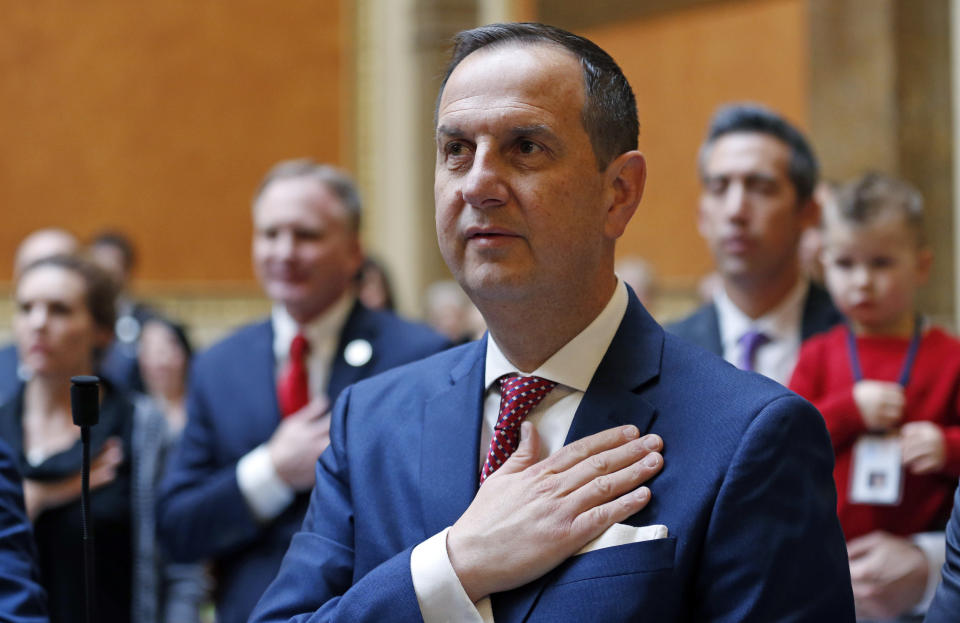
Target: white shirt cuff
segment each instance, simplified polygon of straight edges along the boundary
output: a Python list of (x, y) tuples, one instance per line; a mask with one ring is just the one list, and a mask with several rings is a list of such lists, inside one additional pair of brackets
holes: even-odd
[(462, 586), (450, 562), (446, 547), (448, 528), (419, 544), (412, 551), (410, 564), (413, 584), (424, 623), (494, 623), (491, 602), (488, 596), (474, 604)]
[(946, 545), (944, 532), (929, 532), (915, 534), (910, 537), (913, 543), (922, 550), (927, 560), (929, 572), (923, 598), (911, 611), (916, 614), (922, 614), (926, 612), (933, 598), (940, 581), (941, 569), (945, 561), (945, 551)]
[(257, 520), (263, 522), (269, 521), (277, 517), (293, 502), (295, 495), (293, 489), (279, 477), (273, 464), (266, 446), (262, 444), (242, 457), (237, 464), (236, 474), (240, 491)]

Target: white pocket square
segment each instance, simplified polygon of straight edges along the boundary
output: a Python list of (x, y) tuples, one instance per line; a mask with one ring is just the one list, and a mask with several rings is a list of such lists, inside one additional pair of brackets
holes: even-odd
[(659, 524), (638, 527), (617, 523), (611, 526), (598, 537), (587, 543), (576, 555), (610, 547), (651, 540), (664, 538), (668, 536), (667, 526)]

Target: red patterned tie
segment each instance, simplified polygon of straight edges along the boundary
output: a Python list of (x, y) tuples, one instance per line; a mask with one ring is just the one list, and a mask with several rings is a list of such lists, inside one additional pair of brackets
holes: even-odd
[(278, 382), (278, 399), (283, 417), (289, 416), (302, 408), (309, 400), (308, 376), (305, 358), (309, 350), (309, 343), (303, 335), (299, 333), (294, 338), (291, 343), (288, 363)]
[(480, 473), (480, 484), (503, 464), (517, 448), (519, 444), (521, 423), (531, 410), (555, 387), (557, 383), (538, 377), (525, 377), (517, 375), (506, 375), (499, 380), (501, 391), (501, 401), (499, 414), (486, 459)]

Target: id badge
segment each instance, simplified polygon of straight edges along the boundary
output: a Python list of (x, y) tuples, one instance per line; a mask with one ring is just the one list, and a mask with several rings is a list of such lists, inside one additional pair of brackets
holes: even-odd
[(853, 503), (880, 505), (895, 505), (899, 503), (902, 495), (902, 450), (899, 436), (895, 433), (884, 435), (863, 435), (853, 445), (852, 468), (849, 496), (849, 501)]

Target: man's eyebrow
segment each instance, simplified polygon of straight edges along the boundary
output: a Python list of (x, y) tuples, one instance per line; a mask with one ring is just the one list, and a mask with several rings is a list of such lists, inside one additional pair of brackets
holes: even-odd
[[(551, 135), (554, 133), (547, 124), (534, 124), (526, 126), (517, 126), (512, 128), (507, 132), (512, 136), (534, 136)], [(464, 132), (461, 128), (457, 126), (439, 125), (436, 130), (437, 137), (444, 136), (463, 136)]]
[(553, 135), (553, 131), (546, 124), (536, 124), (528, 126), (518, 126), (513, 128), (508, 132), (513, 136), (541, 136), (547, 134)]
[(439, 139), (440, 136), (461, 136), (465, 133), (458, 127), (454, 126), (443, 125), (439, 125), (436, 130), (436, 135)]

